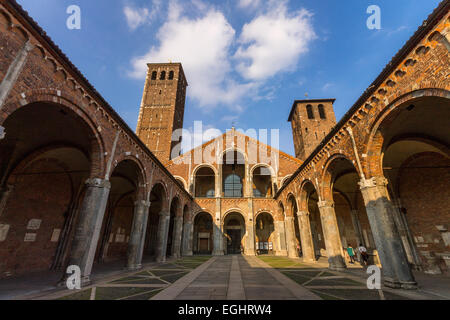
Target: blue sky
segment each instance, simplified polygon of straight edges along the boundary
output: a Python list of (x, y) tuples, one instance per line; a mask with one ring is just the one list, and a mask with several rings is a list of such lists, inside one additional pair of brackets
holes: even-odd
[[(293, 100), (308, 98), (336, 98), (335, 111), (338, 121), (439, 3), (439, 0), (347, 0), (343, 1), (329, 0), (224, 0), (220, 1), (184, 0), (17, 0), (21, 4), (130, 126), (135, 129), (143, 90), (146, 62), (182, 62), (189, 84), (186, 103), (184, 128), (193, 130), (194, 121), (203, 121), (203, 129), (216, 128), (223, 132), (234, 124), (239, 129), (280, 129), (280, 150), (294, 155), (290, 123), (286, 122)], [(81, 8), (81, 30), (70, 30), (66, 27), (67, 7), (74, 4)], [(378, 5), (381, 10), (381, 30), (369, 30), (365, 24), (370, 15), (365, 12), (370, 5)], [(194, 143), (200, 143), (201, 137), (196, 136)]]

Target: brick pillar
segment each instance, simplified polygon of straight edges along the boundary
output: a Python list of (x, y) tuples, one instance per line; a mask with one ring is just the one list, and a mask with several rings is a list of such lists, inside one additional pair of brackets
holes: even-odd
[(246, 222), (246, 230), (247, 238), (245, 250), (245, 254), (248, 255), (256, 255), (255, 248), (255, 231), (253, 208), (253, 202), (252, 198), (248, 198), (248, 205), (249, 211), (248, 218)]
[(286, 218), (285, 216), (285, 226), (286, 238), (288, 254), (288, 257), (294, 258), (298, 258), (297, 250), (295, 242), (295, 232), (294, 221), (294, 217), (287, 216)]
[(223, 242), (223, 234), (221, 228), (221, 200), (220, 198), (216, 198), (216, 210), (215, 219), (213, 219), (213, 250), (212, 255), (218, 256), (223, 255), (224, 255)]
[(298, 217), (298, 221), (299, 225), (301, 242), (303, 258), (303, 261), (308, 262), (316, 262), (313, 242), (311, 229), (309, 217), (309, 212), (305, 211), (300, 211), (297, 213)]
[(185, 221), (184, 224), (183, 228), (184, 228), (183, 234), (183, 238), (182, 243), (183, 243), (182, 250), (182, 255), (185, 256), (192, 256), (193, 254), (192, 243), (193, 245), (193, 226), (192, 222), (188, 221)]
[(109, 181), (96, 178), (86, 180), (86, 191), (80, 211), (70, 254), (69, 265), (76, 265), (81, 268), (82, 284), (89, 284), (91, 271), (101, 229), (111, 185)]
[(383, 177), (374, 177), (368, 180), (364, 179), (359, 182), (365, 205), (368, 217), (381, 262), (385, 285), (389, 287), (397, 288), (401, 287), (405, 289), (413, 289), (417, 288), (417, 284), (411, 271), (409, 266), (404, 248), (393, 218), (395, 209), (389, 198), (387, 188), (387, 179)]
[(170, 212), (168, 211), (161, 211), (159, 214), (159, 218), (157, 238), (156, 255), (156, 261), (159, 262), (165, 262), (166, 260), (166, 255), (168, 239), (168, 235), (170, 220)]
[(286, 242), (286, 237), (285, 226), (284, 221), (275, 221), (274, 224), (274, 229), (275, 227), (277, 245), (275, 255), (278, 256), (286, 256), (288, 255), (287, 251)]
[(172, 250), (172, 256), (176, 258), (180, 258), (181, 256), (181, 245), (182, 237), (183, 221), (183, 217), (175, 217), (174, 226), (174, 236)]
[(135, 202), (133, 222), (128, 248), (127, 257), (127, 268), (131, 270), (139, 270), (142, 266), (142, 251), (144, 247), (143, 244), (145, 240), (145, 236), (148, 216), (149, 212), (150, 203), (142, 200)]
[(334, 203), (330, 201), (319, 201), (318, 205), (320, 213), (323, 230), (329, 265), (330, 270), (342, 270), (346, 269), (346, 265), (342, 254), (342, 250), (343, 250), (334, 207)]

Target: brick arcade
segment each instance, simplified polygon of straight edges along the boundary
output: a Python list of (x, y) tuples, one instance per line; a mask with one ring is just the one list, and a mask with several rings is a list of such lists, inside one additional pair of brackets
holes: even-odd
[[(149, 63), (136, 134), (120, 117), (48, 36), (15, 1), (0, 0), (0, 279), (47, 270), (65, 270), (66, 265), (75, 264), (81, 267), (84, 282), (88, 284), (93, 267), (112, 261), (123, 261), (131, 271), (141, 268), (142, 260), (148, 258), (163, 262), (168, 258), (202, 254), (223, 255), (240, 253), (244, 255), (269, 254), (300, 258), (311, 263), (324, 256), (333, 270), (344, 270), (348, 262), (343, 248), (363, 243), (370, 251), (374, 263), (381, 264), (386, 286), (414, 289), (417, 285), (411, 270), (434, 274), (448, 274), (450, 269), (450, 149), (450, 83), (448, 79), (450, 56), (450, 1), (443, 1), (394, 57), (377, 78), (337, 124), (333, 109), (334, 99), (295, 100), (288, 118), (293, 130), (295, 158), (234, 129), (184, 154), (177, 154), (172, 132), (182, 128), (189, 75), (184, 73), (181, 63)], [(198, 162), (196, 154), (209, 155)]]

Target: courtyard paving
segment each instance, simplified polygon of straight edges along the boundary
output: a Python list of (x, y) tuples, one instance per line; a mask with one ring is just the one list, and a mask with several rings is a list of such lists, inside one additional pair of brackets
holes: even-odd
[[(92, 285), (77, 291), (62, 290), (34, 297), (34, 299), (57, 300), (244, 300), (396, 300), (423, 299), (448, 299), (444, 290), (439, 290), (434, 293), (430, 290), (395, 290), (383, 287), (379, 290), (369, 290), (366, 285), (367, 274), (361, 266), (355, 265), (343, 272), (336, 272), (328, 269), (326, 260), (320, 260), (315, 263), (303, 263), (301, 259), (293, 259), (285, 257), (228, 255), (219, 257), (199, 256), (186, 257), (164, 263), (155, 263), (148, 265), (142, 270), (113, 275), (97, 281)], [(441, 279), (439, 283), (445, 282), (449, 279)]]

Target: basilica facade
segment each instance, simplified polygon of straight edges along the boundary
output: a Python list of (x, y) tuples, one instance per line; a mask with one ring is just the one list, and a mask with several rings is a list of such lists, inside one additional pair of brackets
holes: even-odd
[(415, 288), (417, 284), (411, 269), (433, 274), (448, 273), (450, 269), (450, 169), (450, 82), (448, 78), (450, 61), (450, 1), (443, 1), (393, 58), (337, 124), (333, 109), (334, 99), (296, 100), (284, 110), (293, 130), (295, 157), (284, 153), (260, 141), (250, 133), (233, 129), (183, 154), (177, 153), (184, 116), (189, 75), (184, 74), (181, 63), (149, 63), (136, 131), (131, 129), (30, 16), (14, 1), (0, 0), (0, 279), (50, 270), (63, 274), (67, 265), (78, 265), (87, 284), (93, 269), (112, 261), (122, 261), (131, 270), (139, 269), (145, 261), (163, 261), (185, 255), (206, 254), (282, 255), (313, 263), (324, 256), (333, 270), (343, 270), (347, 263), (345, 248), (362, 244), (368, 248), (372, 263), (382, 266), (385, 284), (391, 287)]

